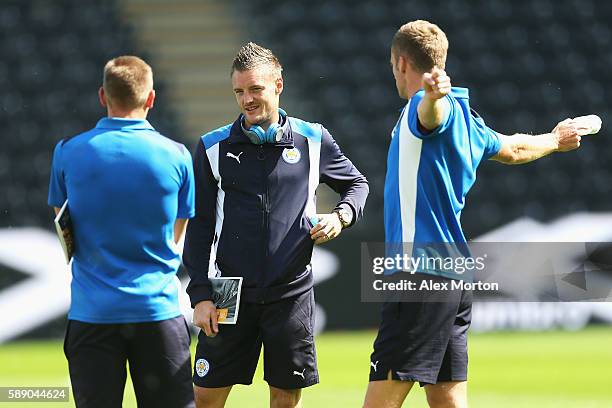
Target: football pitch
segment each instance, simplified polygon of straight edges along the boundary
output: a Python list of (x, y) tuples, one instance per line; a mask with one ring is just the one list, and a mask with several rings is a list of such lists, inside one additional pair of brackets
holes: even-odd
[[(612, 407), (612, 327), (597, 327), (575, 332), (506, 332), (470, 335), (470, 407), (519, 408)], [(304, 407), (361, 407), (369, 368), (369, 355), (375, 333), (371, 331), (355, 332), (329, 332), (317, 337), (317, 346), (321, 383), (305, 390), (303, 400)], [(0, 346), (0, 386), (69, 386), (69, 380), (61, 341), (17, 342)], [(236, 386), (229, 398), (227, 407), (268, 407), (268, 393), (260, 365), (252, 386)], [(415, 388), (407, 400), (404, 407), (426, 407), (423, 390)], [(131, 385), (128, 381), (123, 407), (136, 407)], [(24, 407), (40, 407), (41, 403), (0, 403), (0, 407), (7, 406)], [(73, 407), (72, 403), (43, 403), (45, 407)], [(101, 377), (108, 374), (101, 372)]]

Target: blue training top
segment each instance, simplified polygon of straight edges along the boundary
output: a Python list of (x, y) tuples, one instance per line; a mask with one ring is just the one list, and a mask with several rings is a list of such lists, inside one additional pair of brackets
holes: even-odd
[(157, 321), (180, 316), (178, 297), (179, 282), (175, 275), (182, 261), (174, 241), (174, 224), (177, 218), (190, 218), (194, 216), (194, 182), (191, 156), (185, 147), (159, 134), (146, 120), (113, 118), (102, 118), (94, 129), (59, 142), (54, 151), (48, 201), (50, 206), (61, 207), (67, 198), (74, 231), (76, 252), (72, 263), (71, 304), (68, 318), (91, 323), (116, 323)]
[[(425, 134), (419, 130), (418, 123), (417, 107), (424, 94), (422, 90), (418, 92), (407, 102), (393, 131), (388, 156), (384, 198), (386, 244), (415, 243), (415, 248), (420, 244), (465, 243), (465, 237), (461, 227), (460, 218), (466, 196), (476, 179), (476, 170), (480, 162), (495, 155), (501, 149), (501, 142), (497, 133), (486, 126), (481, 117), (469, 107), (468, 88), (452, 88), (451, 93), (446, 96), (449, 106), (445, 120), (437, 129)], [(457, 277), (442, 271), (421, 271), (451, 277)]]

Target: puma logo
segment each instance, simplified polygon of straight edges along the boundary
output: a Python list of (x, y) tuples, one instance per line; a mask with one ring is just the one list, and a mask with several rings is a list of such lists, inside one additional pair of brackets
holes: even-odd
[(293, 374), (294, 375), (301, 376), (305, 381), (305, 377), (304, 375), (305, 371), (305, 367), (302, 371), (302, 372), (295, 371), (294, 369)]
[(371, 367), (372, 366), (374, 370), (374, 372), (377, 372), (377, 366), (379, 362), (379, 361), (374, 362), (376, 363), (370, 362)]
[(234, 159), (240, 164), (241, 164), (240, 159), (240, 155), (244, 153), (242, 152), (240, 152), (237, 156), (231, 153), (232, 152), (227, 152), (226, 157), (229, 157)]

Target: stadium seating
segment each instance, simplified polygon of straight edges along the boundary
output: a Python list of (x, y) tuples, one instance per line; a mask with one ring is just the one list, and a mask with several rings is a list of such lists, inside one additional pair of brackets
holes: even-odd
[[(51, 211), (46, 205), (50, 164), (53, 148), (60, 139), (91, 128), (106, 113), (97, 101), (97, 90), (101, 83), (103, 65), (109, 59), (118, 55), (132, 53), (147, 58), (147, 54), (135, 48), (132, 39), (131, 28), (120, 20), (116, 1), (100, 2), (93, 1), (59, 0), (55, 2), (6, 0), (0, 6), (0, 84), (2, 90), (0, 97), (0, 125), (3, 130), (3, 146), (0, 151), (0, 228), (14, 226), (40, 226), (51, 229)], [(156, 128), (170, 136), (178, 134), (173, 112), (169, 110), (169, 104), (157, 103), (149, 118)], [(156, 86), (159, 95), (163, 95), (163, 84), (158, 79)]]

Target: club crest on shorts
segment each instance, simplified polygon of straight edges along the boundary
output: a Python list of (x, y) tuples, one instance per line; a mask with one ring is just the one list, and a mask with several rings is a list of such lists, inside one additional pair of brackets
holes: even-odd
[(209, 362), (205, 359), (198, 359), (195, 364), (195, 366), (196, 372), (199, 377), (204, 377), (209, 371), (210, 367)]
[(285, 148), (282, 154), (282, 157), (285, 162), (289, 164), (294, 164), (300, 161), (301, 155), (300, 151), (296, 148)]

